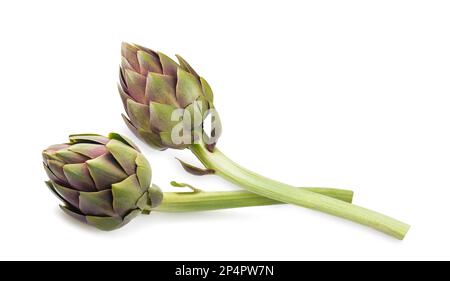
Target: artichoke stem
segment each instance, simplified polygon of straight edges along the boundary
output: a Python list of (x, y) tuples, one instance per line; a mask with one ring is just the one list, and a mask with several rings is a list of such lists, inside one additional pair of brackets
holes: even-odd
[(283, 204), (283, 203), (267, 198), (245, 191), (221, 191), (217, 192), (164, 192), (163, 200), (160, 205), (156, 207), (153, 211), (168, 212), (186, 212), (201, 211), (216, 210), (234, 208), (255, 206), (259, 206), (279, 204)]
[(320, 211), (365, 225), (371, 227), (401, 240), (403, 239), (409, 229), (409, 225), (380, 213), (355, 205), (326, 196), (321, 194), (315, 193), (303, 188), (299, 188), (270, 179), (257, 174), (242, 167), (228, 158), (216, 147), (212, 153), (201, 143), (196, 144), (192, 144), (189, 148), (204, 165), (207, 168), (215, 170), (218, 175), (231, 182), (249, 191), (274, 200), (297, 205)]
[[(200, 192), (164, 192), (163, 200), (160, 205), (153, 209), (154, 211), (167, 212), (185, 212), (202, 211), (215, 210), (244, 207), (272, 205), (285, 203), (265, 197), (246, 191), (231, 191), (209, 192), (202, 191)], [(305, 188), (317, 193), (322, 194), (347, 202), (351, 203), (353, 196), (353, 192), (349, 190), (332, 189), (322, 188)]]

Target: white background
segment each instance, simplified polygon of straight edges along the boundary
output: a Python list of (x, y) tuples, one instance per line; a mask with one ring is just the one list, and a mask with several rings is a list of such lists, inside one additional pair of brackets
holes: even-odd
[[(450, 145), (449, 123), (450, 119), (450, 3), (445, 1), (228, 1), (127, 1), (2, 1), (0, 5), (1, 153), (1, 194), (0, 259), (147, 259), (151, 260), (204, 259), (278, 260), (329, 259), (448, 259), (450, 255)], [(399, 241), (362, 226), (313, 211), (293, 206), (260, 207), (192, 214), (154, 214), (139, 217), (120, 230), (105, 233), (77, 223), (59, 210), (58, 201), (45, 187), (40, 152), (50, 144), (64, 142), (70, 133), (115, 131), (132, 136), (121, 120), (122, 106), (116, 89), (121, 41), (131, 41), (172, 55), (181, 53), (212, 85), (224, 130), (218, 146), (237, 162), (267, 176), (300, 186), (323, 186), (349, 188), (355, 191), (355, 203), (374, 209), (410, 223), (412, 227), (404, 241)], [(237, 189), (216, 176), (198, 177), (187, 175), (174, 160), (175, 155), (196, 164), (195, 158), (187, 151), (155, 151), (138, 142), (152, 164), (155, 182), (168, 191), (170, 180), (185, 181), (207, 190)]]

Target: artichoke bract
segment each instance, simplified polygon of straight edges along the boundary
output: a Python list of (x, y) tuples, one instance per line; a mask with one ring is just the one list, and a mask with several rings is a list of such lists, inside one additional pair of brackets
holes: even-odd
[(61, 207), (66, 213), (79, 220), (103, 230), (113, 230), (124, 225), (141, 212), (148, 213), (150, 209), (154, 208), (159, 205), (162, 199), (162, 194), (158, 187), (151, 184), (151, 169), (149, 163), (134, 144), (125, 137), (112, 132), (108, 137), (92, 134), (71, 135), (69, 143), (54, 145), (49, 147), (43, 151), (44, 167), (50, 179), (47, 183), (48, 187), (65, 203)]
[[(213, 148), (221, 132), (220, 120), (213, 104), (213, 94), (211, 88), (205, 79), (199, 76), (193, 69), (182, 57), (177, 55), (179, 64), (160, 52), (156, 52), (141, 46), (122, 43), (122, 58), (120, 70), (120, 76), (119, 91), (128, 117), (122, 115), (127, 125), (137, 136), (150, 145), (159, 149), (173, 148), (182, 149), (187, 147), (200, 137)], [(212, 124), (210, 132), (203, 132), (203, 122), (210, 115)]]
[[(214, 109), (212, 91), (206, 80), (199, 76), (193, 68), (181, 57), (177, 55), (179, 64), (172, 60), (163, 54), (138, 45), (122, 43), (122, 61), (120, 71), (120, 82), (119, 90), (128, 118), (124, 117), (128, 126), (136, 135), (149, 144), (160, 149), (173, 148), (181, 149), (188, 148), (202, 163), (206, 169), (198, 168), (182, 162), (183, 167), (189, 172), (199, 175), (208, 174), (215, 174), (253, 193), (278, 201), (297, 205), (313, 209), (353, 221), (371, 227), (402, 240), (409, 229), (409, 225), (395, 219), (359, 206), (338, 200), (305, 188), (300, 188), (264, 177), (239, 165), (230, 159), (215, 146), (221, 131), (220, 121), (217, 113)], [(207, 116), (211, 116), (211, 124), (205, 123)], [(207, 125), (211, 125), (211, 132), (204, 131)]]

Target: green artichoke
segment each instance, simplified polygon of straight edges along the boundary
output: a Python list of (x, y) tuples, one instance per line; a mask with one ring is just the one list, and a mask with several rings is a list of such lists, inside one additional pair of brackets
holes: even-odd
[(162, 199), (162, 193), (157, 187), (151, 184), (151, 169), (149, 163), (134, 144), (125, 137), (112, 132), (108, 137), (92, 134), (71, 135), (69, 143), (51, 146), (43, 151), (44, 167), (50, 179), (47, 183), (48, 187), (65, 203), (61, 207), (66, 213), (79, 220), (103, 230), (113, 230), (124, 225), (141, 212), (148, 213), (150, 209), (154, 208), (159, 205)]
[[(113, 230), (123, 226), (140, 213), (147, 214), (151, 211), (166, 212), (185, 212), (214, 210), (243, 207), (282, 204), (281, 202), (264, 197), (245, 191), (231, 191), (205, 192), (186, 184), (171, 182), (174, 187), (190, 187), (194, 192), (168, 192), (162, 193), (158, 187), (150, 181), (152, 176), (150, 165), (134, 144), (124, 136), (111, 132), (108, 137), (94, 134), (85, 134), (71, 135), (69, 143), (53, 145), (43, 151), (43, 161), (44, 167), (50, 180), (45, 183), (49, 188), (64, 204), (60, 206), (64, 212), (78, 220), (103, 230)], [(310, 188), (313, 192), (324, 194), (348, 202), (352, 202), (353, 192), (349, 190), (341, 190), (317, 188)]]
[[(187, 147), (199, 138), (213, 147), (221, 133), (220, 119), (214, 108), (212, 91), (206, 80), (198, 75), (193, 69), (182, 57), (177, 55), (179, 64), (163, 54), (137, 45), (122, 43), (122, 58), (120, 70), (120, 76), (119, 91), (128, 117), (122, 115), (128, 127), (139, 137), (150, 145), (159, 149), (173, 148), (182, 149)], [(210, 132), (203, 132), (204, 121), (210, 114), (212, 124)]]
[[(214, 110), (213, 118), (212, 131), (209, 135), (203, 129), (210, 109), (214, 108), (212, 91), (206, 80), (199, 76), (185, 60), (177, 55), (179, 65), (164, 54), (136, 45), (122, 43), (122, 61), (120, 71), (120, 82), (119, 91), (129, 119), (124, 116), (127, 125), (137, 136), (151, 145), (160, 149), (171, 148), (183, 149), (188, 148), (202, 163), (206, 169), (198, 168), (182, 162), (183, 167), (189, 172), (199, 175), (208, 174), (215, 174), (249, 191), (274, 200), (310, 208), (366, 225), (393, 236), (402, 240), (409, 228), (407, 224), (379, 213), (320, 194), (305, 188), (300, 188), (264, 177), (239, 165), (230, 159), (215, 146), (221, 130), (220, 121), (217, 114)], [(268, 163), (268, 165), (280, 165), (277, 163)], [(180, 127), (183, 133), (180, 139)], [(194, 118), (199, 114), (202, 118)]]

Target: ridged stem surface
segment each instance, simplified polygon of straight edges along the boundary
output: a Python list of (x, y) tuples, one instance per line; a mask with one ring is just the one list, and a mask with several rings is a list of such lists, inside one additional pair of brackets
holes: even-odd
[[(246, 191), (229, 191), (207, 192), (164, 192), (163, 201), (154, 211), (167, 212), (184, 212), (199, 211), (216, 210), (233, 208), (270, 205), (279, 204), (284, 204), (284, 203)], [(323, 188), (305, 188), (311, 191), (338, 199), (347, 202), (351, 202), (352, 200), (353, 192), (349, 190), (331, 189)]]
[(320, 194), (312, 192), (306, 189), (296, 187), (264, 177), (242, 167), (225, 156), (219, 149), (215, 148), (213, 153), (209, 151), (202, 143), (190, 145), (190, 149), (207, 168), (215, 170), (218, 175), (235, 184), (251, 192), (274, 200), (297, 205), (316, 210), (359, 223), (373, 228), (399, 239), (403, 239), (409, 228), (409, 225), (395, 219), (374, 211)]

